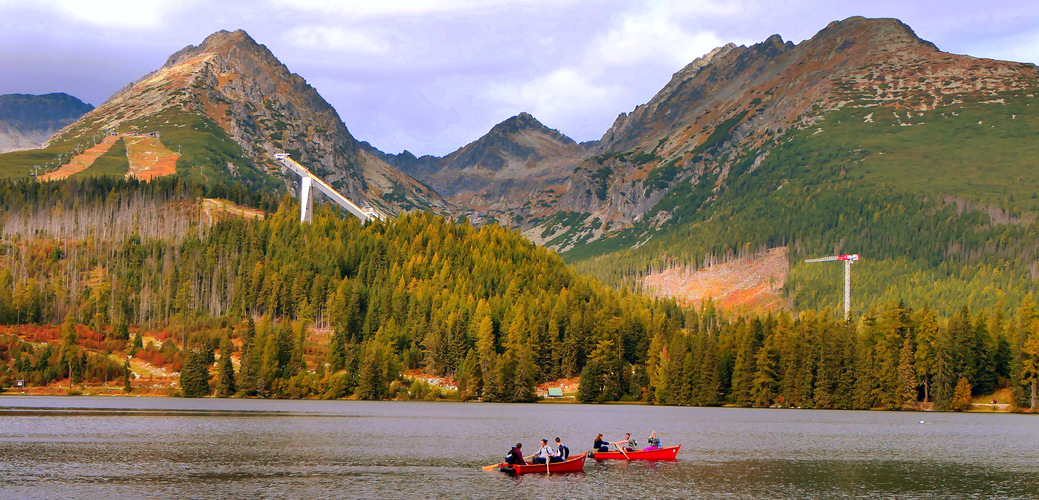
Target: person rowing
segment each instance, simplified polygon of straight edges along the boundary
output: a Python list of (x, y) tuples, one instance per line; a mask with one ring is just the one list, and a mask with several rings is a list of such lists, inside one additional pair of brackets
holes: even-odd
[(532, 459), (532, 463), (537, 464), (541, 464), (548, 463), (553, 457), (557, 456), (557, 452), (549, 446), (547, 439), (541, 439), (541, 447)]
[(633, 451), (637, 445), (637, 441), (631, 438), (630, 433), (625, 433), (625, 439), (623, 440), (611, 443), (626, 451)]

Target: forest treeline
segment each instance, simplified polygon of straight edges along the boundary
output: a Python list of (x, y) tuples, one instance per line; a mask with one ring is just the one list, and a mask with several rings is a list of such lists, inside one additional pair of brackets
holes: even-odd
[[(137, 232), (57, 239), (42, 233), (5, 235), (0, 252), (0, 324), (62, 324), (62, 332), (89, 331), (84, 335), (63, 334), (62, 348), (30, 344), (6, 336), (0, 344), (0, 384), (16, 379), (45, 383), (75, 372), (70, 360), (87, 368), (84, 347), (103, 354), (149, 356), (180, 368), (183, 394), (382, 399), (411, 396), (429, 389), (404, 382), (403, 373), (412, 369), (457, 380), (461, 398), (491, 401), (532, 401), (537, 383), (579, 376), (581, 401), (639, 400), (656, 404), (791, 406), (826, 408), (905, 408), (928, 398), (939, 408), (954, 408), (968, 397), (1010, 387), (1018, 404), (1027, 406), (1039, 376), (1039, 313), (1029, 294), (1012, 315), (965, 308), (944, 318), (927, 308), (913, 309), (897, 302), (871, 310), (850, 324), (834, 320), (829, 311), (736, 316), (715, 310), (709, 302), (696, 309), (610, 287), (573, 271), (554, 252), (535, 246), (516, 232), (493, 225), (478, 228), (424, 212), (364, 225), (326, 205), (317, 210), (311, 224), (298, 223), (298, 204), (286, 197), (265, 219), (224, 218), (203, 229), (149, 238)], [(91, 211), (112, 198), (71, 194), (51, 201), (74, 211)], [(46, 198), (12, 194), (17, 185), (4, 193), (27, 201), (1, 200), (7, 216)], [(141, 342), (141, 332), (169, 332), (161, 347)], [(126, 376), (126, 369), (108, 363), (105, 379)]]

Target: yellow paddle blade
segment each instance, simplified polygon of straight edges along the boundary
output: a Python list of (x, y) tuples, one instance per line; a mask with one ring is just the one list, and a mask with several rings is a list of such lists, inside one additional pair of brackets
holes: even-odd
[(483, 470), (486, 471), (490, 471), (499, 468), (500, 464), (491, 464), (493, 465), (488, 465), (483, 467)]

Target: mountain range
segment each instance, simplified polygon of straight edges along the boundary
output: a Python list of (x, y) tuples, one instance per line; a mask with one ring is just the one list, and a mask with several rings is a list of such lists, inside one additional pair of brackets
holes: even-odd
[[(708, 264), (783, 249), (791, 263), (801, 256), (859, 251), (871, 253), (859, 268), (877, 275), (864, 283), (876, 301), (891, 299), (910, 281), (931, 274), (931, 285), (916, 281), (907, 289), (928, 296), (978, 282), (962, 270), (1002, 262), (1014, 271), (988, 280), (1003, 291), (984, 301), (1008, 300), (1031, 289), (1037, 250), (1025, 242), (1039, 209), (1039, 180), (1032, 174), (1037, 157), (1039, 69), (1033, 65), (944, 53), (898, 20), (855, 17), (832, 23), (799, 45), (775, 35), (753, 46), (724, 45), (685, 66), (648, 102), (620, 115), (598, 142), (578, 143), (525, 113), (504, 120), (481, 138), (444, 157), (387, 154), (352, 136), (336, 111), (302, 77), (290, 72), (269, 50), (242, 31), (219, 32), (172, 55), (162, 67), (116, 93), (108, 101), (58, 132), (41, 150), (0, 155), (0, 176), (24, 176), (26, 165), (65, 162), (98, 136), (131, 132), (159, 134), (164, 145), (179, 152), (175, 175), (295, 192), (296, 179), (280, 169), (271, 156), (283, 150), (349, 196), (364, 199), (390, 213), (416, 209), (519, 229), (534, 242), (555, 248), (580, 267), (615, 284), (676, 266), (695, 270)], [(782, 287), (790, 305), (833, 305), (836, 299), (823, 297), (831, 275), (795, 264)], [(904, 266), (902, 282), (883, 281), (889, 266)], [(1012, 244), (998, 244), (1000, 234), (1012, 236)]]
[(56, 132), (91, 110), (93, 106), (62, 92), (43, 95), (14, 94), (0, 95), (0, 153), (28, 149), (38, 148)]

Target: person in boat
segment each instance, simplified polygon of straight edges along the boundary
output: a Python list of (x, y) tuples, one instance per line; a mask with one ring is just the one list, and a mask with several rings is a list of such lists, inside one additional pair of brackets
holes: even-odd
[(556, 455), (552, 461), (555, 462), (560, 462), (566, 460), (569, 456), (570, 451), (568, 447), (561, 443), (560, 437), (555, 438)]
[(598, 433), (593, 445), (593, 450), (597, 452), (605, 452), (609, 451), (609, 443), (604, 440), (602, 433)]
[(541, 439), (541, 447), (532, 459), (532, 463), (537, 464), (542, 464), (547, 463), (554, 458), (558, 453), (549, 446), (547, 439)]
[(506, 454), (506, 463), (510, 465), (526, 465), (521, 449), (523, 444), (518, 443)]
[(612, 444), (618, 445), (618, 447), (622, 447), (625, 451), (634, 451), (637, 445), (637, 441), (631, 438), (630, 433), (625, 433), (625, 439), (623, 440), (611, 443)]
[(661, 442), (654, 429), (651, 434), (647, 440), (648, 446), (643, 450), (645, 451), (656, 450), (660, 448)]

